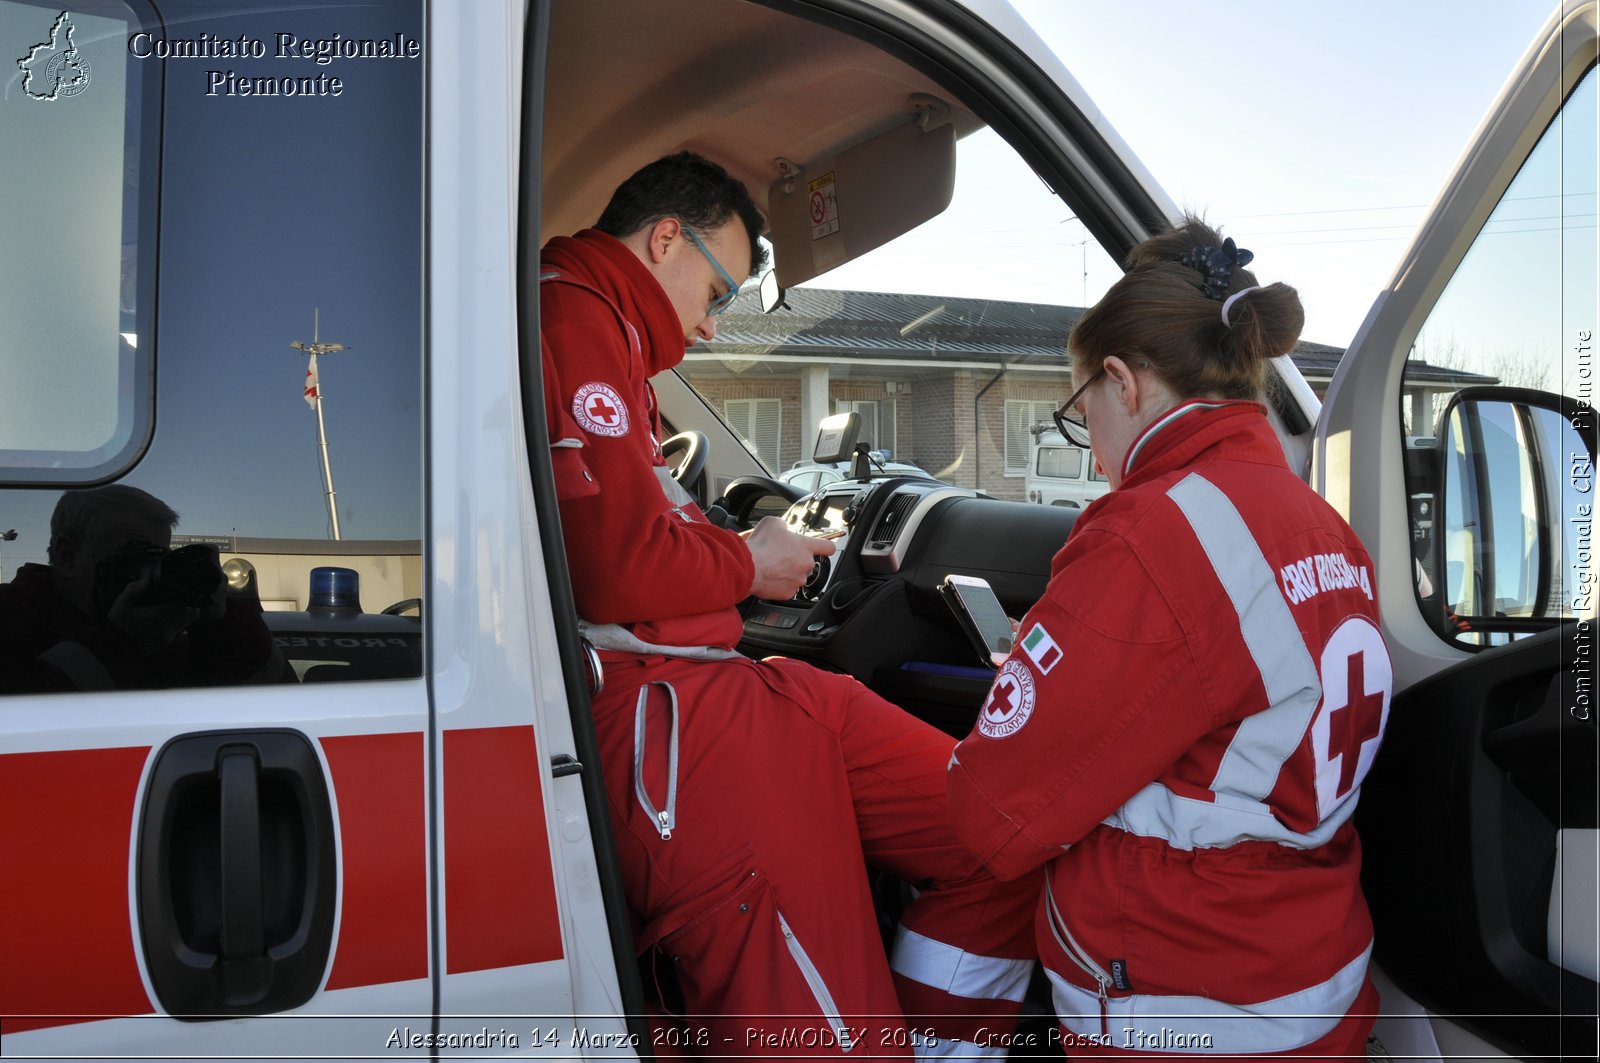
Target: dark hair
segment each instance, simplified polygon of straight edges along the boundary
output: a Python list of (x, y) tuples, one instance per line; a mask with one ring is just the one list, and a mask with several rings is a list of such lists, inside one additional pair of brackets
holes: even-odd
[(766, 252), (757, 239), (766, 225), (743, 183), (732, 177), (719, 165), (693, 152), (683, 152), (659, 159), (637, 171), (618, 187), (594, 228), (613, 236), (626, 237), (667, 217), (675, 217), (701, 233), (710, 233), (736, 215), (743, 222), (749, 242), (752, 276), (766, 265)]
[(178, 514), (161, 500), (140, 489), (128, 485), (112, 484), (94, 488), (70, 490), (63, 493), (53, 511), (50, 524), (51, 536), (47, 551), (50, 563), (58, 563), (58, 543), (64, 538), (79, 544), (92, 539), (96, 531), (95, 525), (106, 516), (128, 513), (134, 513), (153, 522), (175, 527), (179, 520)]
[[(1137, 244), (1126, 259), (1127, 272), (1073, 327), (1068, 338), (1076, 378), (1085, 379), (1113, 354), (1133, 364), (1146, 360), (1180, 399), (1214, 395), (1229, 398), (1255, 398), (1263, 389), (1268, 359), (1288, 352), (1296, 344), (1305, 320), (1297, 290), (1281, 282), (1265, 286), (1232, 301), (1227, 324), (1221, 318), (1221, 302), (1206, 293), (1207, 273), (1181, 261), (1191, 250), (1217, 248), (1225, 243), (1217, 231), (1191, 215), (1175, 229)], [(1255, 276), (1240, 265), (1221, 286), (1223, 299), (1257, 285)]]

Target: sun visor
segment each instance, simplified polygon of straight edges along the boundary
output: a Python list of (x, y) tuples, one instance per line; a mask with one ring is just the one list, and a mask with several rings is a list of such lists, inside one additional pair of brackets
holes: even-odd
[(796, 286), (869, 252), (941, 213), (952, 201), (955, 170), (955, 128), (946, 123), (926, 131), (910, 121), (835, 154), (811, 162), (800, 172), (776, 182), (770, 190), (768, 220), (778, 282), (786, 288)]

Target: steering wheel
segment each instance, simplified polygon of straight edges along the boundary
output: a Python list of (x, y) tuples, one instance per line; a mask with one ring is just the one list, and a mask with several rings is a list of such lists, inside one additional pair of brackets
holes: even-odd
[(786, 484), (763, 476), (741, 476), (730, 482), (722, 495), (713, 504), (724, 508), (733, 518), (740, 529), (752, 527), (752, 512), (756, 504), (766, 496), (776, 496), (785, 500), (785, 506), (806, 497), (806, 492), (790, 484)]
[[(709, 451), (709, 441), (704, 432), (688, 430), (676, 434), (661, 443), (662, 456), (673, 466), (671, 474), (674, 480), (686, 486), (694, 483), (702, 477)], [(674, 463), (674, 456), (681, 453)]]

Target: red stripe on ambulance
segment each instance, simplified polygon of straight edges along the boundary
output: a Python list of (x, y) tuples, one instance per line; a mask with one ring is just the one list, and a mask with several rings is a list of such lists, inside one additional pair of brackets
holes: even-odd
[(145, 1014), (154, 1010), (140, 978), (129, 911), (129, 850), (137, 789), (150, 748), (141, 747), (0, 755), (0, 847), (7, 870), (0, 878), (0, 910), (6, 913), (6, 962), (0, 965), (0, 1003), (5, 1034), (108, 1017)]
[(444, 735), (444, 779), (446, 971), (451, 974), (560, 959), (563, 953), (536, 743), (531, 725), (447, 731)]
[(340, 820), (342, 896), (339, 936), (327, 990), (424, 978), (428, 975), (428, 903), (425, 853), (426, 813), (424, 736), (419, 732), (333, 737), (321, 739), (331, 775)]

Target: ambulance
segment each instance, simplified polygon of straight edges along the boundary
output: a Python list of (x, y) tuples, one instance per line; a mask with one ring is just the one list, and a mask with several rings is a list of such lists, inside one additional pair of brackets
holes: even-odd
[[(420, 603), (367, 599), (365, 609), (409, 614), (421, 647), (378, 669), (318, 660), (319, 681), (134, 687), (69, 680), (66, 691), (28, 688), (17, 644), (0, 646), (1, 1054), (29, 1059), (611, 1057), (694, 1054), (694, 1030), (664, 1021), (653, 970), (636, 957), (586, 705), (605, 677), (578, 634), (551, 471), (539, 367), (538, 246), (594, 222), (613, 187), (644, 162), (686, 148), (717, 159), (748, 185), (768, 218), (778, 286), (792, 288), (859, 261), (892, 270), (938, 260), (943, 283), (991, 300), (1005, 247), (921, 243), (924, 223), (1003, 215), (1013, 233), (1075, 224), (1102, 273), (1179, 213), (1035, 31), (1001, 0), (308, 0), (0, 0), (0, 529), (0, 591), (50, 578), (53, 513), (65, 490), (131, 484), (171, 506), (181, 534), (229, 545), (324, 541), (363, 566), (414, 565)], [(1290, 463), (1350, 521), (1372, 552), (1398, 694), (1361, 814), (1384, 1014), (1373, 1053), (1396, 1057), (1594, 1055), (1597, 988), (1592, 510), (1596, 3), (1563, 0), (1511, 77), (1349, 348), (1323, 404), (1284, 357), (1266, 399)], [(682, 436), (680, 480), (745, 523), (771, 512), (845, 541), (828, 577), (793, 601), (748, 603), (744, 648), (851, 673), (908, 710), (962, 734), (986, 688), (936, 586), (951, 571), (987, 577), (1014, 616), (1037, 597), (1078, 510), (1021, 502), (1032, 426), (1071, 390), (1061, 353), (997, 359), (998, 333), (897, 363), (887, 386), (884, 353), (827, 339), (819, 319), (806, 346), (761, 341), (701, 348), (654, 382), (667, 432)], [(772, 477), (805, 454), (818, 408), (870, 401), (892, 449), (956, 471), (945, 483), (897, 477), (822, 486), (806, 497)], [(1411, 351), (1492, 304), (1546, 371), (1529, 387), (1458, 388)], [(963, 477), (974, 464), (1017, 485), (1012, 501)], [(327, 635), (276, 621), (280, 640)]]

